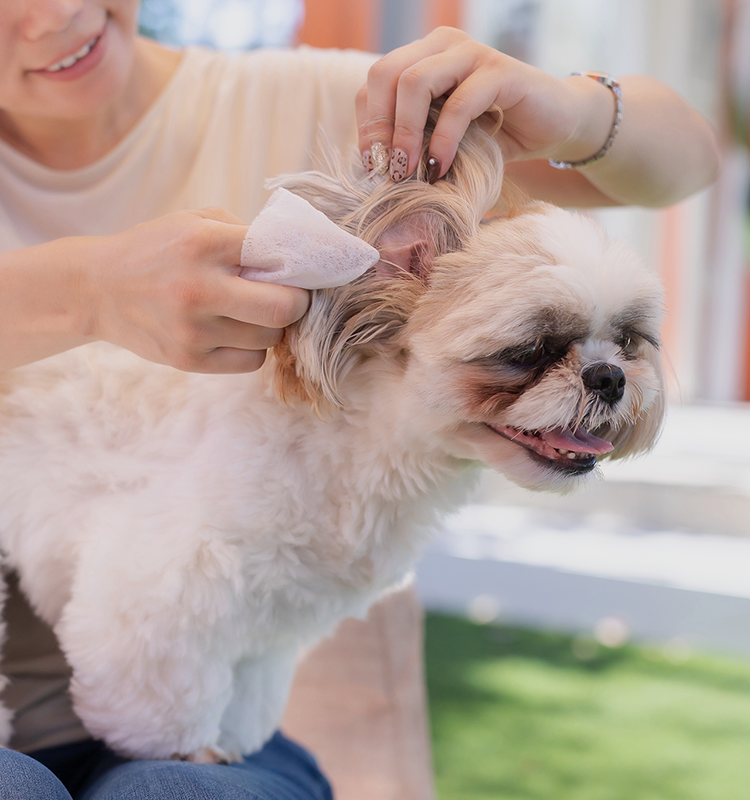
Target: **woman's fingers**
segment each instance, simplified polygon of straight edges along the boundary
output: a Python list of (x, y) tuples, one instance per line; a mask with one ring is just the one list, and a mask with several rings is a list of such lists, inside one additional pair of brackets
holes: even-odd
[(367, 84), (357, 97), (357, 110), (360, 121), (360, 146), (367, 164), (367, 150), (377, 170), (380, 146), (391, 159), (391, 178), (401, 180), (416, 169), (421, 153), (425, 126), (431, 106), (436, 99), (445, 97), (430, 148), (430, 155), (436, 159), (439, 169), (432, 177), (442, 176), (450, 166), (459, 143), (470, 123), (495, 104), (502, 79), (502, 53), (475, 42), (462, 32), (449, 29), (439, 29), (424, 39), (394, 51), (379, 61), (371, 68)]
[(259, 368), (264, 362), (267, 350), (279, 344), (284, 334), (283, 329), (268, 328), (227, 318), (215, 318), (197, 327), (195, 335), (187, 346), (184, 340), (175, 350), (176, 367), (190, 371), (218, 373), (233, 373), (251, 371)]
[[(455, 77), (447, 66), (442, 77), (429, 68), (426, 76), (421, 65), (424, 60), (448, 50), (455, 42), (468, 40), (468, 36), (460, 31), (441, 27), (422, 39), (393, 51), (374, 64), (369, 73), (367, 83), (357, 96), (357, 110), (360, 149), (365, 160), (369, 154), (373, 160), (373, 165), (377, 170), (379, 157), (382, 152), (387, 159), (395, 149), (409, 161), (408, 174), (414, 170), (420, 151), (424, 126), (431, 102), (455, 85)], [(416, 103), (412, 112), (403, 115), (403, 102), (399, 98), (406, 84), (406, 100)]]
[(229, 276), (222, 283), (224, 291), (215, 308), (216, 313), (239, 322), (272, 329), (282, 329), (299, 320), (307, 311), (310, 303), (310, 295), (308, 291), (298, 288), (262, 282), (246, 280), (235, 276)]
[(284, 332), (283, 328), (266, 327), (251, 323), (244, 323), (234, 319), (224, 318), (219, 318), (213, 321), (208, 332), (211, 343), (211, 350), (220, 347), (227, 347), (248, 350), (266, 350), (279, 344), (283, 338)]
[(222, 374), (236, 374), (250, 372), (257, 370), (264, 364), (266, 356), (266, 350), (256, 350), (238, 349), (227, 347), (220, 347), (194, 356), (181, 362), (177, 367), (185, 371), (201, 373)]
[(367, 82), (360, 93), (357, 114), (361, 144), (367, 145), (381, 137), (389, 146), (392, 136), (396, 105), (396, 92), (400, 78), (404, 71), (425, 58), (438, 52), (429, 36), (390, 52), (377, 61), (369, 70)]
[(207, 295), (194, 298), (196, 307), (204, 306), (206, 312), (238, 321), (272, 329), (285, 328), (300, 319), (309, 307), (310, 297), (308, 292), (299, 288), (246, 280), (239, 278), (241, 249), (249, 226), (221, 209), (204, 209), (193, 213), (201, 218), (217, 222), (203, 230), (198, 244), (199, 256), (202, 251), (209, 262), (225, 265), (221, 274), (200, 273), (207, 278), (196, 287), (196, 292), (205, 291)]
[[(415, 137), (403, 140), (410, 146), (410, 167), (415, 168), (421, 151), (422, 136), (432, 98), (447, 95), (441, 108), (430, 140), (428, 153), (431, 158), (436, 159), (440, 166), (435, 178), (440, 177), (448, 170), (454, 158), (459, 144), (471, 122), (496, 104), (497, 96), (497, 68), (486, 66), (470, 71), (474, 63), (470, 52), (455, 53), (450, 64), (444, 63), (430, 73), (430, 78), (422, 83), (429, 88), (431, 98), (426, 102), (416, 100), (423, 90), (411, 87), (408, 81), (398, 88), (397, 119), (394, 136), (394, 150), (402, 145), (400, 135), (403, 130), (419, 130)], [(449, 83), (456, 74), (465, 75), (456, 86)]]
[[(414, 171), (421, 156), (424, 131), (431, 105), (439, 98), (444, 98), (431, 139), (429, 153), (433, 169), (427, 176), (431, 181), (445, 174), (453, 161), (458, 145), (472, 120), (493, 109), (502, 109), (505, 123), (497, 135), (507, 160), (549, 157), (568, 142), (579, 128), (586, 128), (579, 99), (581, 92), (535, 68), (471, 39), (461, 31), (441, 27), (420, 41), (394, 51), (374, 64), (357, 99), (360, 145), (366, 164), (369, 156), (375, 169), (379, 167), (377, 153), (382, 151), (384, 163), (390, 158), (392, 179), (402, 180)], [(379, 171), (387, 172), (383, 163)], [(592, 93), (588, 86), (584, 94)]]

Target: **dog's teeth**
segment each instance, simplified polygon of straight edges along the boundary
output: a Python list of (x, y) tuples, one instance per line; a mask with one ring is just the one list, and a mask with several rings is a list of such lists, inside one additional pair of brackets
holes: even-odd
[(561, 454), (562, 455), (568, 455), (569, 451), (568, 450), (560, 449), (557, 452)]
[(569, 452), (567, 455), (567, 458), (572, 460), (576, 458), (577, 458), (577, 453), (573, 452)]

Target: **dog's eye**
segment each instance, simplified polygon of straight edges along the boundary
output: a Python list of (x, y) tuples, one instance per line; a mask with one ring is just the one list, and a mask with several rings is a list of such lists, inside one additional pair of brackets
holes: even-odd
[(512, 359), (513, 363), (523, 366), (533, 366), (539, 363), (547, 353), (545, 346), (541, 343), (537, 343), (529, 347), (514, 354)]
[(623, 332), (617, 340), (616, 343), (620, 348), (624, 355), (629, 356), (635, 355), (638, 349), (639, 343), (637, 337), (633, 334), (629, 332)]

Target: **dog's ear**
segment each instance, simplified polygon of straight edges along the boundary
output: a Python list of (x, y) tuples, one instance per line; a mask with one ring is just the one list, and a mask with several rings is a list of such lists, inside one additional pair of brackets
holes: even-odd
[(370, 270), (357, 280), (343, 287), (312, 291), (310, 311), (301, 319), (287, 330), (283, 342), (274, 349), (276, 389), (281, 398), (287, 401), (297, 399), (308, 403), (321, 415), (332, 407), (342, 407), (341, 383), (355, 365), (374, 355), (388, 355), (392, 364), (399, 362), (400, 334), (424, 288), (423, 283), (406, 272), (396, 277), (379, 276), (375, 270)]
[(372, 355), (388, 353), (395, 365), (403, 344), (399, 336), (418, 299), (428, 285), (432, 265), (441, 255), (462, 249), (476, 232), (484, 215), (495, 206), (499, 197), (503, 170), (502, 153), (492, 131), (480, 123), (471, 124), (446, 175), (432, 186), (425, 180), (429, 133), (438, 115), (434, 108), (428, 123), (422, 158), (413, 176), (398, 184), (382, 174), (364, 174), (360, 158), (354, 159), (348, 168), (339, 162), (329, 165), (331, 174), (311, 172), (277, 178), (270, 187), (282, 186), (305, 198), (341, 227), (379, 249), (382, 260), (358, 280), (347, 286), (313, 292), (310, 310), (305, 317), (289, 329), (283, 343), (275, 349), (276, 384), (281, 397), (308, 401), (318, 410), (342, 404), (340, 385), (353, 366)]
[(406, 220), (401, 221), (384, 231), (374, 244), (380, 253), (381, 259), (376, 266), (379, 275), (386, 277), (398, 277), (408, 274), (425, 281), (428, 279), (435, 258), (438, 254), (436, 239), (430, 235), (430, 226), (426, 215), (416, 215)]
[(456, 226), (430, 209), (399, 215), (396, 207), (383, 207), (370, 232), (370, 239), (381, 255), (381, 260), (357, 280), (343, 287), (313, 291), (308, 314), (288, 330), (283, 343), (276, 348), (276, 384), (278, 393), (286, 400), (297, 399), (309, 402), (320, 414), (327, 406), (341, 407), (342, 401), (339, 388), (342, 380), (356, 363), (374, 355), (389, 355), (393, 361), (402, 345), (399, 335), (428, 284), (434, 261), (441, 254), (460, 247), (461, 243)]
[(343, 287), (313, 291), (308, 314), (288, 330), (284, 342), (276, 348), (276, 367), (275, 380), (278, 392), (285, 400), (298, 399), (308, 402), (321, 414), (326, 407), (343, 405), (339, 385), (355, 364), (375, 354), (396, 356), (401, 346), (399, 335), (422, 293), (426, 290), (435, 259), (445, 253), (460, 249), (473, 230), (475, 223), (470, 207), (458, 202), (454, 191), (452, 198), (456, 213), (439, 197), (426, 200), (411, 191), (402, 193), (400, 204), (390, 197), (369, 203), (368, 214), (362, 215), (367, 224), (355, 227), (350, 222), (347, 228), (356, 230), (380, 252), (381, 260), (356, 281)]

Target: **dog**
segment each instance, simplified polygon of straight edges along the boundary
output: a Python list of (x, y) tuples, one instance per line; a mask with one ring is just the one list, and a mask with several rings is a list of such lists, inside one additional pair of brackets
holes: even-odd
[[(533, 490), (569, 491), (592, 476), (601, 460), (646, 452), (658, 435), (664, 412), (664, 387), (659, 347), (662, 295), (658, 280), (625, 245), (609, 238), (589, 217), (514, 197), (502, 184), (502, 152), (485, 124), (472, 124), (446, 177), (430, 186), (422, 167), (402, 184), (342, 166), (276, 180), (379, 250), (381, 262), (350, 285), (313, 292), (310, 312), (293, 326), (258, 373), (212, 376), (178, 372), (104, 343), (88, 345), (7, 373), (0, 378), (0, 548), (37, 613), (53, 627), (73, 671), (71, 690), (77, 713), (90, 732), (127, 757), (225, 762), (261, 748), (280, 722), (299, 651), (325, 635), (345, 616), (362, 615), (375, 599), (405, 580), (443, 514), (464, 504), (482, 464)], [(10, 735), (7, 712), (0, 725)]]

